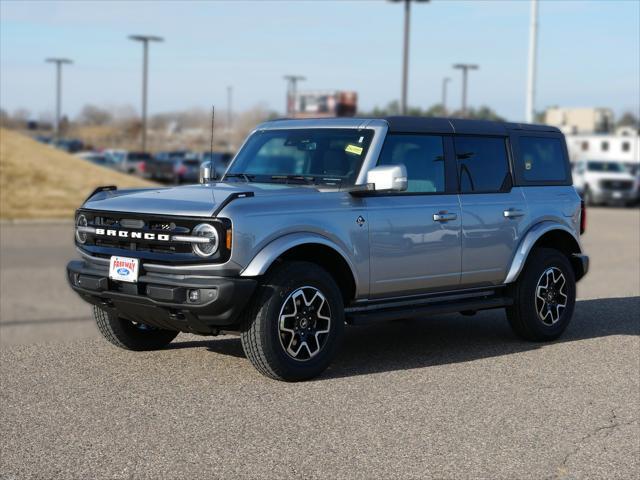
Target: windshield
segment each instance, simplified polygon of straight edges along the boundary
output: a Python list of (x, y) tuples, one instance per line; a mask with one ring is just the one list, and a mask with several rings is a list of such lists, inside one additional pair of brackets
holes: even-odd
[(317, 128), (310, 129), (270, 130), (257, 132), (250, 137), (225, 175), (225, 180), (265, 182), (308, 183), (338, 186), (353, 185), (374, 135), (372, 130), (338, 129)]
[(618, 163), (614, 162), (594, 162), (590, 161), (587, 165), (588, 171), (599, 172), (619, 172), (621, 173), (625, 171), (622, 165)]

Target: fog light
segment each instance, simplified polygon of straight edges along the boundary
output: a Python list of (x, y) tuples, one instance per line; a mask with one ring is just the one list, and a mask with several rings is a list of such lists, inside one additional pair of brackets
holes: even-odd
[(188, 301), (191, 302), (198, 302), (200, 298), (200, 294), (199, 290), (195, 289), (191, 289), (189, 290), (188, 291)]

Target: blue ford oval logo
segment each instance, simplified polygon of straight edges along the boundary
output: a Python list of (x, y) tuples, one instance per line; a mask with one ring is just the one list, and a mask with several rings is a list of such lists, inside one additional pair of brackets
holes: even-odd
[(130, 274), (130, 270), (128, 268), (122, 267), (120, 268), (118, 268), (117, 271), (118, 275), (120, 275), (125, 276)]

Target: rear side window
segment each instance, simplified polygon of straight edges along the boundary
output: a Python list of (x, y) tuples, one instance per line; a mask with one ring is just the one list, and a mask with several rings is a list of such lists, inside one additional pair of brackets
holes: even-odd
[(506, 191), (510, 189), (511, 181), (505, 139), (497, 137), (470, 137), (461, 136), (454, 139), (458, 170), (458, 175), (461, 193), (486, 193)]
[(519, 146), (521, 161), (521, 171), (522, 179), (527, 183), (545, 183), (549, 182), (554, 183), (565, 182), (568, 177), (568, 167), (563, 153), (564, 147), (560, 138), (521, 136), (519, 139)]
[(386, 139), (377, 165), (397, 165), (402, 164), (406, 166), (408, 185), (406, 191), (412, 193), (441, 193), (445, 191), (445, 166), (443, 140), (441, 136), (427, 135), (389, 135)]

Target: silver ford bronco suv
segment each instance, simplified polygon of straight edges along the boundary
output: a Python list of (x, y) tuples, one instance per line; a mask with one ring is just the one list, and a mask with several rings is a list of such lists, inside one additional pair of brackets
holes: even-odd
[(97, 327), (108, 341), (127, 350), (151, 350), (166, 347), (181, 331), (205, 336), (238, 331), (245, 354), (261, 374), (290, 382), (315, 377), (328, 367), (340, 343), (346, 324), (352, 325), (457, 312), (470, 315), (480, 310), (502, 308), (515, 333), (529, 341), (555, 340), (571, 322), (576, 296), (576, 284), (588, 271), (588, 260), (579, 241), (585, 223), (584, 208), (573, 186), (565, 139), (558, 129), (546, 126), (451, 119), (393, 117), (382, 119), (275, 120), (260, 125), (252, 132), (221, 178), (210, 178), (215, 169), (203, 164), (200, 185), (134, 190), (99, 187), (76, 213), (75, 240), (80, 259), (67, 264), (68, 283), (83, 299), (92, 304)]

